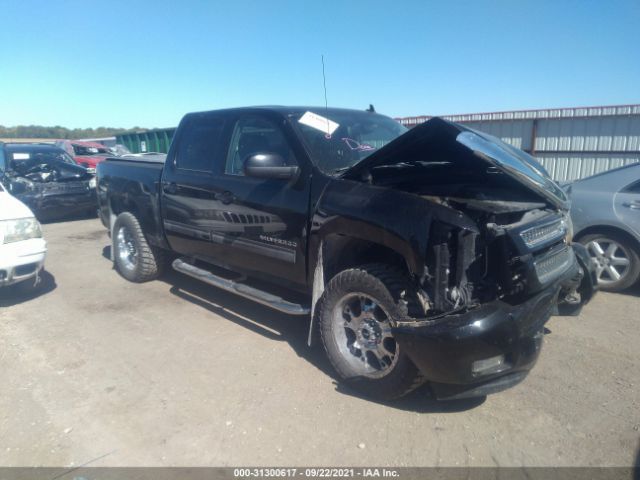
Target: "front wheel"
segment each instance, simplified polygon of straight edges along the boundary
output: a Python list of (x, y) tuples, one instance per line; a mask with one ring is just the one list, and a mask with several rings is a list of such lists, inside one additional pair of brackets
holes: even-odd
[(410, 309), (417, 304), (415, 292), (401, 271), (387, 265), (373, 264), (342, 271), (329, 282), (320, 300), (318, 314), (322, 341), (329, 360), (343, 382), (369, 396), (385, 400), (401, 397), (416, 388), (424, 382), (422, 375), (396, 342), (391, 331), (392, 321), (407, 318)]
[(115, 265), (119, 273), (129, 281), (140, 283), (155, 279), (161, 274), (167, 261), (165, 251), (149, 246), (137, 218), (127, 211), (118, 215), (113, 228), (113, 242)]

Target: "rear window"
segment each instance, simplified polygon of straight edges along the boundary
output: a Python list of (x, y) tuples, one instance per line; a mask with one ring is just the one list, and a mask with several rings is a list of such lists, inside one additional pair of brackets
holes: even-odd
[(212, 172), (219, 159), (221, 150), (220, 143), (224, 127), (224, 121), (220, 118), (208, 116), (210, 117), (197, 117), (187, 120), (182, 129), (182, 133), (179, 142), (176, 160), (176, 167), (180, 169), (207, 172)]

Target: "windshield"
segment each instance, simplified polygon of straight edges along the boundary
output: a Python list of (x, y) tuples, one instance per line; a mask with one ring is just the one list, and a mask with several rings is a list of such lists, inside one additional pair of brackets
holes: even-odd
[(11, 168), (17, 172), (23, 174), (32, 168), (43, 164), (64, 163), (77, 165), (74, 159), (64, 151), (57, 149), (50, 149), (52, 150), (20, 151), (12, 151), (8, 152)]
[(370, 112), (344, 111), (337, 112), (329, 110), (328, 112), (319, 110), (293, 116), (295, 126), (299, 130), (311, 153), (314, 162), (324, 173), (335, 174), (347, 169), (406, 132), (406, 128), (391, 118)]

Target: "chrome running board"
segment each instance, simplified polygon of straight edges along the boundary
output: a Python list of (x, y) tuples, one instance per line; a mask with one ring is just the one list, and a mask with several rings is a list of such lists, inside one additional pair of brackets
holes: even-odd
[(192, 277), (211, 285), (224, 290), (241, 296), (281, 312), (293, 315), (306, 315), (310, 313), (310, 309), (302, 305), (289, 302), (285, 299), (242, 283), (215, 275), (209, 271), (195, 266), (180, 258), (173, 261), (172, 266), (176, 271)]

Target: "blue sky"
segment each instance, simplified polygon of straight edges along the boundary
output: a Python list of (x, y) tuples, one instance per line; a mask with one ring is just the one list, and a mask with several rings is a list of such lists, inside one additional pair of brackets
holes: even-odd
[(325, 56), (329, 106), (364, 108), (373, 103), (378, 111), (392, 116), (461, 113), (534, 108), (640, 103), (640, 0), (552, 0), (438, 1), (226, 0), (46, 1), (6, 0), (0, 1), (0, 121), (1, 125), (36, 124), (72, 127), (122, 126), (166, 127), (176, 125), (184, 112), (256, 104), (323, 104), (321, 54)]

